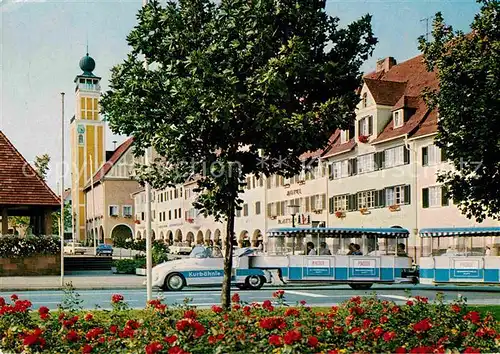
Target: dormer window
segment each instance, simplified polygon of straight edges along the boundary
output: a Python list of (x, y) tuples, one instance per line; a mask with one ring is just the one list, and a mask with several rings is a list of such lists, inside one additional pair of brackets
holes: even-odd
[(403, 114), (403, 110), (398, 110), (393, 112), (393, 127), (394, 129), (402, 127), (404, 124)]
[(362, 96), (362, 108), (366, 108), (367, 106), (367, 93), (365, 92)]
[(373, 118), (372, 116), (368, 116), (360, 119), (358, 125), (358, 135), (361, 136), (365, 136), (367, 137), (372, 135), (373, 133)]
[(347, 143), (349, 140), (349, 130), (341, 130), (340, 135), (340, 140), (341, 144)]

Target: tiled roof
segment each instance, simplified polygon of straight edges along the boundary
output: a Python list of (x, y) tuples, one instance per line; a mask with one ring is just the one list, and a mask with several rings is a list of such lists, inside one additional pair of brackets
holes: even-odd
[(94, 184), (102, 180), (107, 174), (118, 160), (126, 153), (133, 143), (133, 138), (129, 138), (121, 144), (113, 153), (111, 156), (99, 170), (95, 173), (94, 178)]
[(342, 153), (348, 152), (352, 150), (356, 145), (356, 142), (354, 138), (350, 139), (348, 142), (344, 143), (340, 143), (340, 131), (338, 128), (334, 134), (335, 138), (330, 148), (326, 151), (322, 157), (326, 158)]
[[(428, 72), (422, 57), (424, 56), (420, 55), (416, 57), (394, 66), (387, 72), (383, 73), (381, 77), (381, 81), (386, 80), (400, 82), (405, 82), (405, 90), (393, 104), (394, 110), (398, 106), (402, 107), (404, 105), (414, 110), (403, 126), (394, 130), (392, 120), (390, 120), (384, 129), (372, 143), (377, 143), (406, 135), (411, 135), (417, 132), (421, 126), (428, 117), (430, 112), (421, 95), (425, 88), (435, 89), (439, 86), (434, 72)], [(437, 131), (437, 123), (433, 127), (430, 121), (426, 127), (426, 131)], [(365, 81), (373, 82), (371, 73), (368, 79), (365, 76)]]
[(301, 160), (306, 160), (306, 159), (319, 157), (321, 156), (329, 150), (334, 143), (339, 133), (335, 132), (329, 138), (327, 146), (323, 149), (319, 149), (315, 151), (303, 153), (299, 158)]
[(0, 205), (33, 205), (56, 206), (60, 206), (60, 200), (55, 194), (39, 176), (34, 169), (24, 158), (0, 130)]
[(365, 77), (364, 81), (373, 97), (376, 103), (380, 105), (393, 106), (404, 93), (405, 91), (406, 83), (404, 82), (397, 81), (379, 80), (367, 78)]
[(412, 137), (416, 137), (437, 133), (437, 124), (438, 126), (437, 117), (437, 110), (435, 109), (434, 108), (420, 124), (418, 128), (414, 134), (413, 133)]

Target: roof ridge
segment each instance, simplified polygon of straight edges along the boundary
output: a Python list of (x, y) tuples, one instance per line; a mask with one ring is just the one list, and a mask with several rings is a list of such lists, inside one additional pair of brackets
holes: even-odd
[(28, 162), (7, 137), (0, 129), (0, 136), (4, 139), (7, 144), (22, 161), (24, 164), (29, 166), (29, 168), (33, 173), (38, 180), (40, 182), (41, 182), (44, 187), (54, 198), (60, 202), (61, 200), (55, 193), (39, 175), (33, 167)]

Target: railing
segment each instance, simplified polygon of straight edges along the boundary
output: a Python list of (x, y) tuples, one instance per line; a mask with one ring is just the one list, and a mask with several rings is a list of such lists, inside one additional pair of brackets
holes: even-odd
[(90, 91), (100, 91), (101, 89), (101, 88), (100, 84), (92, 84), (82, 83), (78, 83), (77, 88), (75, 89)]

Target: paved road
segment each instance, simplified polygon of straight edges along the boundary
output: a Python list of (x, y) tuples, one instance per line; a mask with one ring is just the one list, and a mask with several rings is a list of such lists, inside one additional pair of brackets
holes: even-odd
[[(414, 287), (410, 295), (401, 287), (378, 286), (368, 291), (358, 291), (342, 286), (297, 286), (284, 288), (287, 302), (292, 305), (304, 299), (310, 306), (329, 306), (340, 303), (356, 295), (368, 295), (375, 292), (381, 299), (390, 300), (399, 303), (404, 303), (413, 296), (419, 295), (427, 297), (431, 300), (435, 298), (438, 290), (444, 292), (446, 301), (452, 301), (459, 296), (466, 297), (469, 304), (482, 305), (500, 304), (500, 292), (495, 290), (479, 291), (457, 287), (434, 290), (426, 288)], [(90, 309), (97, 307), (110, 309), (110, 299), (112, 294), (119, 293), (123, 295), (130, 306), (134, 308), (143, 308), (146, 301), (146, 294), (144, 289), (111, 289), (107, 290), (79, 290), (78, 293), (83, 301), (82, 307)], [(154, 290), (153, 297), (163, 297), (166, 303), (170, 305), (182, 303), (186, 298), (192, 299), (191, 304), (203, 308), (220, 303), (220, 289), (214, 288), (187, 288), (180, 292), (165, 292)], [(36, 309), (43, 305), (55, 310), (64, 297), (62, 291), (48, 291), (27, 291), (15, 293), (20, 297), (31, 301)], [(242, 300), (246, 302), (262, 302), (267, 299), (272, 299), (272, 294), (277, 288), (264, 288), (257, 291), (245, 291), (234, 289), (233, 292), (238, 292)], [(10, 296), (12, 292), (0, 292), (0, 296), (6, 297)]]

